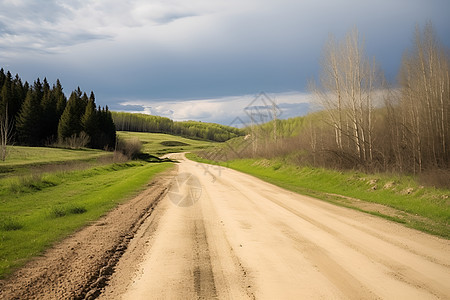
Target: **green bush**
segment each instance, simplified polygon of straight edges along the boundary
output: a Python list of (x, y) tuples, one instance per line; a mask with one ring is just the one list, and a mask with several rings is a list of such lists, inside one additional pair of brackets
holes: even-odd
[(23, 226), (20, 222), (15, 219), (10, 217), (7, 217), (0, 221), (0, 230), (5, 231), (12, 231), (19, 230), (23, 228)]
[(79, 206), (73, 206), (75, 207), (70, 207), (68, 210), (69, 213), (72, 214), (82, 214), (88, 211), (87, 210), (85, 207)]
[(189, 146), (189, 144), (183, 142), (177, 141), (163, 141), (159, 143), (161, 144), (161, 145), (170, 147), (183, 146)]
[(9, 191), (13, 193), (33, 192), (41, 190), (46, 187), (55, 186), (56, 184), (49, 180), (43, 178), (42, 174), (33, 173), (35, 174), (21, 176), (16, 178), (11, 181), (9, 185)]
[(65, 209), (62, 207), (53, 207), (50, 212), (50, 216), (54, 218), (64, 217), (67, 213)]
[(67, 207), (61, 206), (54, 206), (50, 211), (50, 216), (53, 218), (58, 218), (63, 217), (70, 214), (82, 214), (88, 211), (87, 210), (85, 207), (81, 206), (65, 206)]

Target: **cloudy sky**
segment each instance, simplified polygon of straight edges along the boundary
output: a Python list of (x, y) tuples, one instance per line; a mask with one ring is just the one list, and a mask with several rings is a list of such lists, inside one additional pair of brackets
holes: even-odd
[(340, 39), (355, 25), (364, 38), (367, 54), (375, 57), (389, 79), (395, 79), (403, 52), (411, 45), (415, 24), (422, 26), (431, 20), (439, 38), (446, 46), (450, 47), (450, 1), (446, 0), (185, 0), (0, 0), (0, 66), (28, 81), (46, 77), (52, 83), (60, 79), (67, 95), (78, 86), (87, 92), (94, 90), (99, 105), (108, 105), (113, 110), (151, 113), (179, 120), (189, 119), (218, 122), (225, 124), (243, 113), (244, 109), (259, 92), (263, 91), (276, 100), (285, 118), (305, 114), (308, 110), (307, 81), (319, 74), (321, 50), (331, 33)]

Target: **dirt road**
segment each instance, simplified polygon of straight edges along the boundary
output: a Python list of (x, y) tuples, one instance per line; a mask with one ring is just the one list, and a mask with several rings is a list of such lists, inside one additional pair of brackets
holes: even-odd
[(117, 266), (109, 284), (100, 296), (106, 299), (147, 299), (158, 298), (209, 299), (213, 298), (228, 299), (257, 298), (262, 299), (444, 299), (450, 299), (450, 241), (433, 237), (385, 220), (290, 192), (232, 170), (204, 165), (183, 159), (178, 153), (179, 165), (179, 177), (165, 198), (160, 201), (154, 212), (155, 218), (143, 224)]

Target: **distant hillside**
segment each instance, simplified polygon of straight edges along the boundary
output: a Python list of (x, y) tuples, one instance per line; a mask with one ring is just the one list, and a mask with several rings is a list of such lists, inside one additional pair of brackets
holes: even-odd
[(182, 136), (196, 139), (211, 140), (209, 141), (223, 142), (235, 137), (244, 135), (244, 131), (233, 127), (212, 123), (207, 123), (196, 121), (185, 121), (177, 122), (165, 117), (134, 113), (116, 112), (112, 112), (112, 116), (115, 124), (118, 131), (146, 132), (155, 133), (164, 133)]
[[(276, 120), (276, 130), (274, 130), (275, 123), (273, 120), (257, 126), (259, 135), (264, 135), (264, 137), (274, 139), (274, 134), (276, 131), (277, 138), (287, 138), (294, 137), (299, 135), (306, 129), (311, 128), (312, 124), (317, 125), (323, 116), (324, 112), (316, 112), (314, 113), (310, 113), (305, 116), (294, 117), (287, 119), (280, 119)], [(247, 128), (247, 130), (251, 131), (251, 128)]]

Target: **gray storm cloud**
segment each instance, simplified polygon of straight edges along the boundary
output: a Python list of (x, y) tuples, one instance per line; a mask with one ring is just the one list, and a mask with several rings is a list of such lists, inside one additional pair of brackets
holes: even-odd
[[(187, 0), (84, 1), (2, 0), (0, 4), (0, 66), (20, 75), (25, 80), (32, 81), (39, 77), (47, 77), (50, 82), (60, 79), (67, 94), (78, 86), (85, 90), (93, 90), (96, 94), (99, 104), (117, 108), (124, 99), (145, 99), (147, 107), (153, 107), (152, 113), (158, 113), (153, 104), (165, 99), (177, 99), (178, 106), (190, 99), (227, 99), (233, 95), (253, 95), (261, 91), (278, 94), (293, 91), (305, 93), (308, 80), (317, 75), (323, 46), (331, 33), (340, 38), (355, 25), (365, 38), (368, 55), (375, 57), (390, 79), (395, 77), (404, 50), (410, 46), (415, 25), (432, 21), (443, 44), (450, 45), (450, 26), (447, 13), (450, 9), (450, 2), (441, 0), (358, 1), (352, 0), (331, 1), (295, 0)], [(177, 107), (173, 114), (191, 111), (191, 116), (206, 118), (207, 114)], [(210, 113), (209, 120), (220, 117)]]

